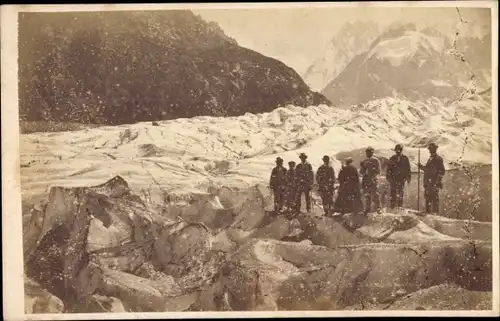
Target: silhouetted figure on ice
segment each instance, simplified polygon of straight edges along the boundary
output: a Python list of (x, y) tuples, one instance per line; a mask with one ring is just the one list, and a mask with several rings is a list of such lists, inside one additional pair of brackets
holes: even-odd
[(362, 187), (364, 196), (365, 204), (365, 214), (371, 212), (371, 206), (373, 202), (377, 210), (380, 214), (381, 210), (380, 197), (378, 189), (378, 177), (381, 172), (381, 168), (379, 159), (373, 156), (374, 150), (372, 147), (368, 147), (365, 152), (367, 158), (361, 162), (360, 173), (362, 176)]
[(322, 201), (324, 211), (326, 216), (330, 214), (333, 206), (333, 195), (335, 187), (335, 173), (333, 167), (329, 165), (330, 160), (329, 156), (324, 155), (323, 160), (324, 164), (319, 167), (316, 174), (316, 181), (318, 185), (319, 191)]
[(296, 172), (295, 165), (297, 164), (293, 161), (288, 162), (289, 168), (286, 173), (286, 177), (285, 200), (285, 205), (288, 211), (292, 214), (297, 214), (300, 212), (300, 208), (297, 207), (297, 198), (298, 188)]
[(309, 214), (311, 211), (311, 194), (312, 186), (314, 182), (314, 175), (312, 165), (306, 161), (308, 156), (302, 152), (299, 157), (301, 159), (301, 163), (297, 164), (296, 171), (298, 183), (297, 204), (300, 212), (302, 194), (305, 194), (306, 209)]
[(428, 149), (430, 153), (430, 157), (427, 162), (425, 166), (418, 162), (418, 167), (424, 171), (423, 183), (424, 185), (424, 195), (426, 206), (426, 213), (439, 213), (439, 189), (443, 189), (442, 179), (445, 174), (445, 170), (443, 158), (437, 154), (438, 146), (434, 143), (429, 143)]
[(286, 184), (286, 174), (287, 170), (283, 166), (283, 159), (279, 157), (276, 160), (276, 167), (272, 171), (270, 179), (270, 187), (273, 192), (274, 202), (274, 210), (278, 212), (282, 211), (284, 203), (284, 196)]
[(402, 144), (397, 144), (394, 149), (396, 154), (391, 157), (388, 162), (386, 173), (386, 178), (390, 185), (390, 208), (392, 209), (396, 207), (402, 207), (403, 205), (404, 188), (405, 182), (410, 183), (411, 181), (411, 174), (410, 163), (408, 157), (402, 154), (403, 148)]
[(349, 213), (357, 213), (363, 209), (363, 205), (361, 195), (359, 177), (358, 171), (352, 164), (352, 158), (347, 158), (344, 165), (341, 169), (338, 176), (339, 187), (334, 207), (334, 211), (342, 214)]

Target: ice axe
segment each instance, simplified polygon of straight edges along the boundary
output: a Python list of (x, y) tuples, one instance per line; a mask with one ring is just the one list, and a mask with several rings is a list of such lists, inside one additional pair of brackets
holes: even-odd
[(417, 173), (417, 210), (419, 213), (420, 197), (420, 166), (419, 168), (420, 162), (420, 148), (418, 148), (418, 156)]

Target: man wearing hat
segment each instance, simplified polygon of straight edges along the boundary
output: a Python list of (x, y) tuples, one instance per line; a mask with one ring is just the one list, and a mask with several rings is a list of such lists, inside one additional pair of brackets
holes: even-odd
[(286, 184), (286, 174), (287, 170), (283, 166), (283, 159), (279, 157), (276, 160), (276, 167), (272, 171), (270, 179), (270, 187), (273, 192), (274, 202), (274, 208), (276, 212), (282, 211), (284, 200), (284, 195)]
[(324, 211), (326, 216), (330, 214), (333, 206), (333, 196), (335, 180), (335, 173), (333, 167), (329, 165), (330, 160), (329, 156), (325, 155), (322, 159), (324, 164), (319, 167), (316, 174), (316, 182), (318, 183), (319, 191), (322, 201)]
[(405, 182), (410, 183), (411, 179), (411, 174), (410, 163), (408, 157), (402, 154), (403, 148), (402, 144), (397, 144), (394, 149), (395, 155), (391, 156), (388, 162), (386, 173), (386, 178), (390, 185), (390, 208), (401, 207), (403, 206), (404, 187)]
[(300, 212), (302, 194), (305, 194), (306, 206), (307, 212), (311, 212), (311, 195), (310, 195), (314, 181), (314, 173), (311, 164), (307, 162), (307, 155), (302, 152), (299, 156), (302, 162), (298, 164), (296, 168), (296, 172), (298, 184), (297, 203), (296, 205)]
[(368, 147), (365, 152), (367, 158), (361, 162), (360, 167), (360, 173), (362, 177), (362, 186), (365, 202), (365, 214), (370, 213), (372, 201), (375, 205), (376, 209), (380, 214), (381, 210), (380, 197), (378, 189), (378, 175), (380, 174), (381, 170), (380, 162), (377, 158), (373, 156), (374, 151), (373, 147)]
[(288, 161), (289, 168), (286, 173), (286, 177), (285, 200), (285, 205), (289, 212), (290, 211), (292, 215), (300, 213), (300, 209), (297, 209), (296, 202), (297, 196), (297, 182), (295, 166), (297, 164), (293, 161)]
[(424, 172), (423, 185), (424, 183), (424, 194), (426, 206), (426, 213), (439, 213), (439, 189), (442, 189), (442, 179), (445, 173), (445, 170), (443, 158), (437, 154), (438, 147), (435, 143), (431, 143), (427, 146), (430, 153), (430, 156), (425, 166), (420, 163), (418, 165), (419, 169), (422, 169)]

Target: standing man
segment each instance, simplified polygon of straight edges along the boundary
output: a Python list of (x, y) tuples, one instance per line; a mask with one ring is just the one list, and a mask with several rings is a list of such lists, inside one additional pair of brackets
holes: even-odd
[(273, 191), (274, 203), (274, 210), (278, 212), (282, 211), (284, 200), (284, 195), (286, 183), (285, 178), (286, 180), (286, 174), (287, 170), (283, 166), (283, 159), (279, 157), (276, 160), (276, 167), (272, 171), (270, 179), (270, 187)]
[(429, 143), (428, 149), (430, 153), (430, 157), (427, 162), (425, 166), (420, 163), (419, 162), (418, 167), (424, 171), (424, 194), (426, 206), (426, 213), (432, 213), (436, 214), (439, 213), (439, 189), (442, 189), (442, 179), (445, 173), (445, 170), (443, 158), (437, 154), (438, 146), (434, 143)]
[(368, 147), (365, 152), (367, 158), (361, 162), (360, 173), (362, 177), (362, 186), (365, 202), (365, 214), (370, 213), (372, 201), (375, 205), (376, 209), (378, 213), (381, 213), (380, 197), (378, 189), (378, 175), (380, 174), (381, 170), (380, 162), (377, 158), (373, 156), (374, 150), (372, 147)]
[(394, 149), (396, 154), (389, 159), (387, 168), (386, 173), (386, 178), (390, 185), (390, 208), (401, 207), (403, 206), (404, 187), (405, 182), (410, 183), (411, 179), (411, 174), (410, 163), (408, 157), (402, 154), (403, 148), (402, 144), (397, 144)]
[(296, 199), (297, 201), (297, 184), (296, 171), (295, 167), (296, 163), (293, 161), (288, 161), (289, 168), (286, 173), (286, 177), (285, 200), (285, 205), (288, 211), (290, 211), (292, 215), (298, 214), (300, 211), (300, 209), (297, 209)]
[(333, 167), (329, 165), (330, 160), (329, 156), (324, 155), (322, 159), (324, 164), (319, 167), (316, 174), (316, 181), (319, 187), (319, 191), (322, 201), (324, 211), (326, 216), (330, 214), (333, 206), (333, 196), (335, 180), (335, 173)]
[(301, 159), (301, 163), (297, 164), (296, 171), (298, 183), (297, 206), (300, 212), (302, 194), (305, 194), (306, 206), (307, 212), (310, 213), (311, 211), (311, 197), (310, 192), (311, 194), (312, 187), (314, 180), (314, 175), (312, 167), (307, 161), (307, 154), (301, 153), (299, 157)]

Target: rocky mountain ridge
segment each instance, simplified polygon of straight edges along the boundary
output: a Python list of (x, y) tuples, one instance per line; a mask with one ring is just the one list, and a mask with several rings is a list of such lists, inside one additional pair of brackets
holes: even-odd
[(457, 35), (449, 36), (432, 27), (420, 28), (413, 24), (394, 24), (378, 37), (374, 41), (364, 52), (354, 57), (343, 71), (323, 89), (322, 93), (336, 105), (346, 106), (366, 103), (372, 100), (399, 95), (411, 101), (423, 101), (433, 98), (442, 99), (444, 103), (459, 99), (466, 91), (474, 94), (475, 90), (483, 90), (491, 86), (491, 33), (487, 33), (479, 37)]

